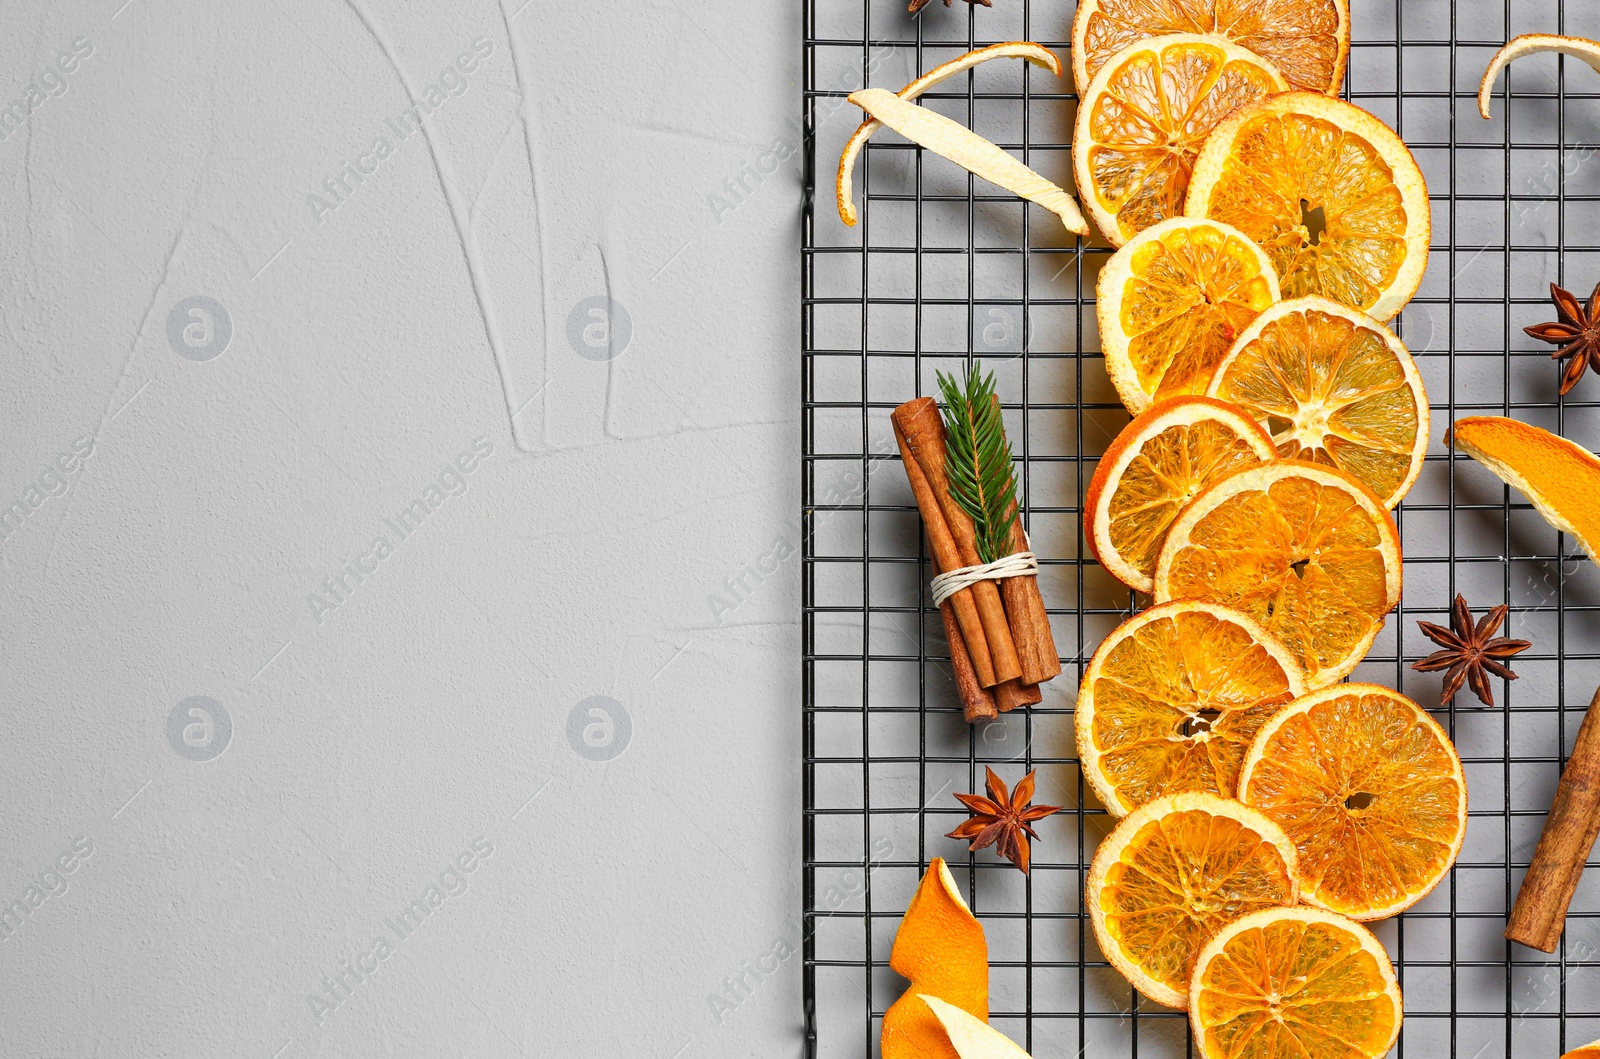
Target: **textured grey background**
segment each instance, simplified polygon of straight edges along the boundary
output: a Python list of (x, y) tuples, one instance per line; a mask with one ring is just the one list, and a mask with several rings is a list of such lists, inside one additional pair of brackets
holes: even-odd
[[(434, 6), (395, 0), (270, 0), (258, 5), (171, 0), (13, 0), (0, 16), (0, 178), (0, 534), (0, 698), (7, 715), (0, 798), (0, 1056), (715, 1056), (796, 1054), (799, 1049), (798, 383), (798, 10), (729, 0), (634, 0), (622, 6), (498, 0)], [(423, 132), (400, 118), (417, 99)]]

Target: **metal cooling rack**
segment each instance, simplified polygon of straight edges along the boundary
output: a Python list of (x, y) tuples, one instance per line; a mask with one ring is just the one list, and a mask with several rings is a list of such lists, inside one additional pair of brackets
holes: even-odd
[[(856, 176), (861, 225), (845, 229), (832, 208), (837, 153), (861, 116), (843, 97), (863, 85), (896, 89), (936, 63), (990, 42), (1036, 39), (1068, 61), (1071, 0), (994, 0), (994, 8), (931, 5), (913, 19), (902, 0), (803, 0), (806, 206), (803, 242), (804, 997), (809, 1056), (875, 1057), (882, 1014), (905, 986), (886, 964), (898, 922), (930, 856), (946, 857), (989, 935), (993, 1023), (1038, 1057), (1183, 1056), (1191, 1049), (1183, 1015), (1143, 1002), (1098, 953), (1081, 904), (1086, 867), (1110, 821), (1086, 792), (1073, 754), (1072, 711), (1081, 663), (1135, 603), (1088, 556), (1079, 530), (1081, 493), (1100, 453), (1127, 420), (1100, 362), (1093, 302), (1094, 278), (1111, 251), (1098, 241), (1073, 240), (1046, 211), (1019, 203), (885, 132), (867, 149)], [(1422, 290), (1397, 323), (1423, 370), (1433, 409), (1433, 443), (1423, 476), (1398, 513), (1406, 555), (1405, 599), (1356, 677), (1394, 686), (1426, 705), (1438, 702), (1439, 678), (1407, 667), (1433, 648), (1414, 627), (1420, 617), (1442, 622), (1456, 590), (1477, 607), (1511, 604), (1510, 634), (1535, 641), (1491, 710), (1464, 694), (1439, 716), (1467, 762), (1472, 821), (1452, 876), (1411, 912), (1376, 927), (1400, 971), (1407, 1016), (1398, 1056), (1547, 1057), (1600, 1036), (1600, 870), (1588, 873), (1554, 958), (1503, 941), (1504, 918), (1532, 851), (1583, 710), (1600, 679), (1600, 572), (1480, 467), (1450, 458), (1438, 438), (1462, 414), (1512, 414), (1600, 450), (1599, 380), (1587, 379), (1566, 399), (1557, 398), (1558, 368), (1520, 328), (1549, 318), (1548, 281), (1587, 293), (1600, 274), (1600, 79), (1578, 62), (1524, 58), (1497, 87), (1493, 122), (1480, 120), (1472, 97), (1489, 56), (1512, 34), (1539, 31), (1600, 37), (1600, 6), (1573, 0), (1352, 0), (1354, 41), (1345, 95), (1393, 125), (1413, 148), (1431, 186), (1434, 252)], [(929, 603), (923, 537), (887, 423), (889, 410), (975, 357), (996, 370), (1018, 459), (1025, 512), (1065, 667), (1040, 706), (974, 729), (960, 719), (939, 618)], [(945, 85), (925, 100), (1070, 187), (1071, 80), (1002, 60)], [(980, 790), (985, 763), (1013, 782), (1028, 768), (1040, 769), (1039, 800), (1071, 807), (1041, 824), (1031, 877), (943, 835), (966, 815), (950, 793)]]

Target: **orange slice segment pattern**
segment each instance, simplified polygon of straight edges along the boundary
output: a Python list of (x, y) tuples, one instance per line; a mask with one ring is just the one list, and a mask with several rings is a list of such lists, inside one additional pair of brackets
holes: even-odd
[(1416, 363), (1398, 338), (1372, 318), (1324, 298), (1314, 296), (1283, 302), (1266, 311), (1242, 334), (1212, 379), (1210, 395), (1245, 408), (1271, 431), (1282, 457), (1337, 467), (1368, 486), (1391, 508), (1398, 504), (1422, 470), (1429, 434), (1428, 401)]
[(943, 858), (933, 858), (902, 920), (890, 956), (890, 967), (911, 981), (907, 991), (885, 1012), (881, 1034), (882, 1059), (960, 1059), (941, 1023), (919, 994), (932, 994), (982, 1020), (988, 1019), (988, 957), (984, 931), (962, 898)]
[(1219, 0), (1200, 4), (1189, 0), (1080, 0), (1073, 26), (1073, 55), (1076, 84), (1081, 96), (1094, 75), (1116, 52), (1145, 37), (1174, 33), (1219, 34), (1274, 63), (1293, 88), (1323, 92), (1336, 92), (1342, 82), (1349, 51), (1349, 12), (1346, 0)]
[(1312, 93), (1286, 93), (1243, 108), (1218, 127), (1196, 162), (1185, 212), (1230, 223), (1261, 245), (1273, 262), (1285, 297), (1319, 294), (1365, 312), (1382, 322), (1393, 316), (1416, 291), (1426, 266), (1432, 219), (1424, 180), (1407, 147), (1391, 129), (1357, 106)]
[(1377, 1059), (1387, 1053), (1399, 1035), (1403, 1004), (1391, 961), (1379, 942), (1362, 926), (1327, 912), (1303, 908), (1268, 910), (1248, 915), (1221, 931), (1200, 953), (1190, 994), (1191, 1019), (1199, 1052), (1206, 1059)]
[(1075, 716), (1079, 756), (1085, 776), (1108, 810), (1117, 817), (1165, 795), (1196, 791), (1233, 797), (1247, 749), (1263, 723), (1304, 689), (1304, 675), (1286, 649), (1246, 616), (1217, 605), (1178, 601), (1154, 607), (1125, 622), (1102, 643), (1087, 669)]
[(1091, 82), (1079, 107), (1073, 150), (1078, 188), (1099, 230), (1115, 247), (1154, 224), (1182, 213), (1192, 167), (1205, 137), (1236, 108), (1285, 90), (1289, 87), (1275, 68), (1258, 56), (1223, 39), (1184, 35), (1170, 35), (1137, 42), (1112, 57)]
[(1384, 918), (1404, 910), (1432, 890), (1451, 868), (1464, 840), (1467, 822), (1467, 790), (1461, 762), (1445, 731), (1421, 707), (1389, 689), (1367, 684), (1341, 684), (1296, 701), (1270, 720), (1257, 735), (1240, 779), (1240, 798), (1278, 822), (1297, 845), (1303, 900), (1360, 920)]
[(1186, 794), (1159, 799), (1125, 817), (1097, 849), (1085, 892), (1091, 920), (1101, 950), (1141, 993), (1158, 1003), (1180, 1008), (1187, 1006), (1189, 974), (1196, 955), (1207, 939), (1225, 924), (1253, 910), (1295, 903), (1298, 896), (1292, 845), (1272, 821), (1235, 801), (1204, 794)]
[(1097, 284), (1097, 313), (1108, 372), (1125, 406), (1137, 415), (1165, 398), (1203, 394), (1238, 335), (1280, 297), (1277, 278), (1267, 254), (1242, 233), (1228, 225), (1202, 219), (1175, 218), (1146, 229), (1115, 254), (1102, 271)]
[(1242, 610), (1283, 643), (1306, 670), (1309, 687), (1318, 688), (1346, 677), (1365, 655), (1389, 611), (1398, 603), (1401, 585), (1401, 553), (1397, 528), (1376, 497), (1359, 483), (1334, 469), (1294, 462), (1280, 461), (1241, 471), (1211, 486), (1186, 508), (1173, 527), (1157, 564), (1155, 599), (1205, 599)]

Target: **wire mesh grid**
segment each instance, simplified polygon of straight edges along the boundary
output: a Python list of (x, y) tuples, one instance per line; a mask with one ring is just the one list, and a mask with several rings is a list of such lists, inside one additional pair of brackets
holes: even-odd
[[(1110, 248), (1066, 234), (1052, 214), (1021, 203), (886, 133), (872, 141), (857, 169), (858, 228), (840, 224), (831, 197), (837, 153), (861, 116), (843, 97), (862, 86), (896, 89), (940, 61), (999, 40), (1037, 40), (1069, 59), (1070, 0), (995, 0), (992, 8), (932, 5), (913, 18), (902, 0), (804, 0), (805, 205), (803, 240), (803, 981), (810, 1056), (876, 1056), (882, 1015), (906, 985), (886, 964), (897, 925), (930, 856), (945, 856), (989, 936), (992, 1023), (1037, 1056), (1182, 1056), (1192, 1049), (1184, 1017), (1140, 999), (1099, 953), (1081, 903), (1086, 866), (1111, 822), (1086, 790), (1075, 760), (1071, 716), (1082, 662), (1137, 603), (1090, 559), (1080, 531), (1082, 490), (1100, 455), (1127, 420), (1099, 356), (1093, 284)], [(1405, 598), (1356, 675), (1436, 705), (1441, 679), (1407, 667), (1431, 649), (1415, 620), (1443, 621), (1456, 591), (1478, 608), (1510, 604), (1509, 634), (1535, 642), (1489, 710), (1465, 694), (1436, 715), (1458, 743), (1469, 779), (1470, 821), (1464, 850), (1448, 880), (1402, 917), (1375, 925), (1401, 976), (1407, 1019), (1395, 1053), (1407, 1057), (1552, 1055), (1600, 1036), (1600, 870), (1580, 886), (1560, 951), (1552, 958), (1503, 940), (1504, 922), (1600, 669), (1600, 572), (1485, 470), (1449, 456), (1439, 436), (1461, 414), (1510, 414), (1600, 450), (1599, 379), (1558, 398), (1558, 368), (1520, 328), (1552, 317), (1547, 283), (1587, 290), (1600, 276), (1600, 81), (1576, 60), (1523, 59), (1497, 87), (1492, 122), (1479, 118), (1473, 97), (1489, 56), (1512, 34), (1540, 31), (1600, 37), (1600, 9), (1574, 0), (1351, 0), (1353, 45), (1344, 94), (1400, 131), (1430, 183), (1433, 255), (1421, 291), (1394, 325), (1417, 356), (1433, 406), (1433, 437), (1423, 475), (1397, 514), (1405, 550)], [(976, 728), (962, 721), (938, 614), (929, 603), (926, 547), (888, 424), (889, 410), (975, 358), (996, 371), (1019, 467), (1023, 506), (1065, 670), (1038, 705)], [(925, 96), (925, 104), (960, 121), (1070, 187), (1071, 81), (1010, 61), (985, 65)], [(1011, 782), (1037, 766), (1040, 800), (1070, 807), (1041, 823), (1030, 877), (943, 834), (967, 815), (951, 793), (980, 790), (986, 763)]]

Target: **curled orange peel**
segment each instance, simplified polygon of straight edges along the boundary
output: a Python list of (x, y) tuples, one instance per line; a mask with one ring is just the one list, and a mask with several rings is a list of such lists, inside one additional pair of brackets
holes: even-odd
[(1490, 104), (1493, 86), (1500, 72), (1516, 59), (1529, 54), (1553, 52), (1578, 58), (1600, 73), (1600, 42), (1583, 38), (1549, 34), (1526, 34), (1514, 38), (1500, 49), (1492, 59), (1480, 84), (1478, 95), (1479, 114), (1486, 120), (1491, 118)]
[(1600, 459), (1583, 447), (1540, 428), (1504, 417), (1468, 417), (1457, 421), (1445, 438), (1447, 444), (1468, 454), (1526, 497), (1543, 518), (1558, 530), (1575, 538), (1594, 561), (1600, 562)]
[(960, 1059), (1031, 1059), (1027, 1052), (985, 1022), (976, 1018), (967, 1012), (931, 995), (920, 995), (919, 999), (931, 1009), (946, 1033)]
[(847, 97), (876, 119), (917, 144), (956, 163), (975, 175), (1055, 213), (1069, 231), (1079, 235), (1088, 234), (1088, 224), (1071, 195), (1000, 148), (959, 123), (882, 89), (865, 89)]
[[(1013, 57), (1022, 59), (1059, 77), (1063, 73), (1060, 61), (1050, 49), (1031, 42), (1006, 42), (975, 50), (938, 66), (910, 83), (894, 94), (908, 102), (915, 100), (934, 87), (991, 59)], [(837, 207), (842, 220), (848, 226), (854, 226), (860, 217), (853, 202), (853, 173), (857, 159), (870, 137), (884, 125), (880, 120), (869, 116), (850, 138), (841, 155), (836, 182)]]
[(881, 1059), (962, 1059), (933, 1009), (920, 996), (932, 995), (986, 1023), (988, 1016), (988, 956), (984, 931), (962, 898), (943, 858), (933, 858), (900, 924), (890, 956), (890, 967), (911, 981), (908, 989), (884, 1014), (881, 1037)]

